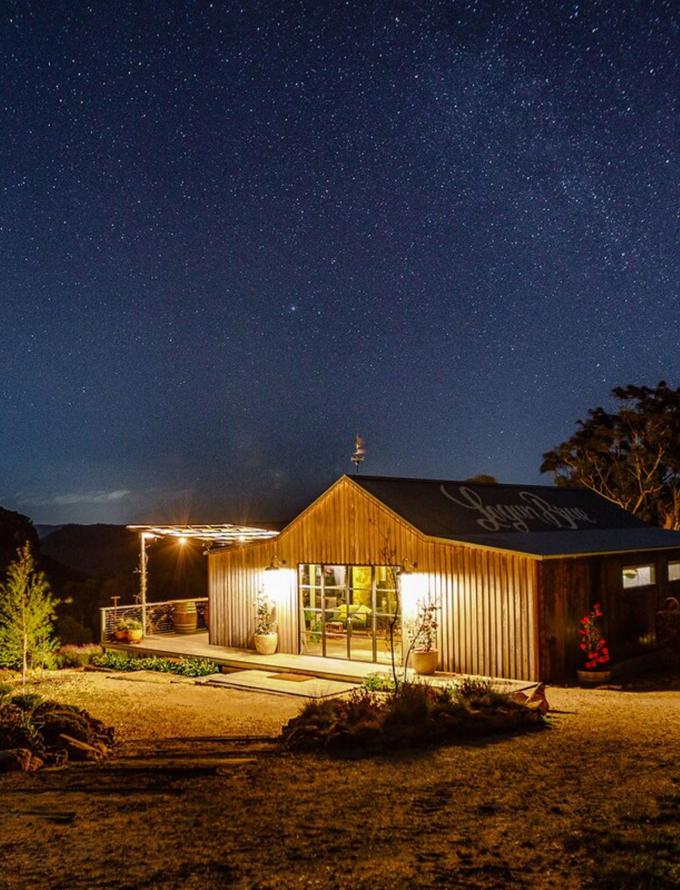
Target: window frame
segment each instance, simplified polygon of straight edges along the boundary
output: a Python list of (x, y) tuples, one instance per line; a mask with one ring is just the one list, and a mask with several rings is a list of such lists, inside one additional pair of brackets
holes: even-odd
[[(652, 587), (656, 585), (657, 581), (656, 576), (656, 564), (652, 562), (641, 563), (625, 565), (621, 566), (621, 582), (623, 590), (633, 590)], [(649, 569), (650, 580), (642, 583), (626, 583), (626, 571), (633, 571), (638, 572), (643, 569)]]

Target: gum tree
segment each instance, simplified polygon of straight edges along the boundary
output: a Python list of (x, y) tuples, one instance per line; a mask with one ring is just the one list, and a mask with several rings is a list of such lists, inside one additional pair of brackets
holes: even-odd
[(574, 485), (587, 488), (643, 519), (669, 529), (680, 529), (680, 388), (674, 389), (662, 381), (655, 387), (629, 385), (612, 389), (618, 410), (609, 412), (600, 407), (590, 409), (586, 420), (577, 420), (577, 429), (571, 437), (543, 455), (541, 472), (551, 473), (557, 485)]

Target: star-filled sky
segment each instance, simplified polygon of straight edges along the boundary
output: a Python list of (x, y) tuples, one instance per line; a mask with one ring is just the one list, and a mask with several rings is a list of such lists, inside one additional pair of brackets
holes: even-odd
[(675, 2), (333, 2), (190, 2), (129, 0), (56, 4), (8, 0), (0, 11), (0, 309), (0, 503), (42, 522), (263, 519), (289, 516), (342, 472), (349, 472), (354, 432), (367, 440), (366, 472), (458, 478), (485, 471), (505, 481), (538, 482), (541, 453), (568, 436), (589, 407), (607, 402), (612, 385), (680, 381), (678, 183), (679, 11)]

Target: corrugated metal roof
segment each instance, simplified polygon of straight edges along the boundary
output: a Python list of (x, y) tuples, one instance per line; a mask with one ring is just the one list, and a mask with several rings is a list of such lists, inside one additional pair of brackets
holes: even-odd
[(427, 536), (444, 538), (469, 544), (543, 556), (634, 551), (680, 547), (680, 534), (650, 526), (593, 492), (583, 489), (548, 486), (492, 484), (461, 481), (354, 475), (350, 479)]

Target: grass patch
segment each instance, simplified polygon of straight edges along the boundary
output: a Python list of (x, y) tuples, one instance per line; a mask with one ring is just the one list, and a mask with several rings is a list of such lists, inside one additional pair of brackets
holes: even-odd
[(584, 885), (589, 890), (669, 890), (680, 887), (680, 794), (675, 793), (658, 799), (658, 810), (657, 815), (624, 829), (610, 830), (597, 830), (588, 834), (587, 848), (596, 864)]

